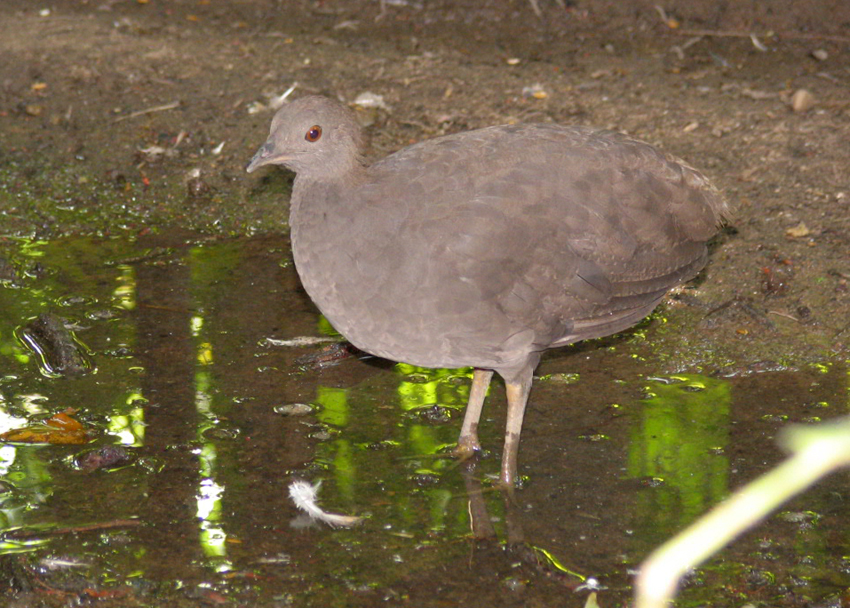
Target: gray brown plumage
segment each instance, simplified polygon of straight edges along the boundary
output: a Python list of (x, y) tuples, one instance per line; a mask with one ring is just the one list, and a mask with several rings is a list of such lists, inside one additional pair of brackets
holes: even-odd
[(509, 406), (501, 479), (506, 486), (515, 483), (519, 435), (533, 372), (544, 350), (624, 330), (650, 313), (671, 288), (695, 276), (706, 263), (706, 244), (727, 212), (726, 202), (701, 173), (650, 146), (609, 131), (544, 124), (497, 126), (442, 137), (413, 145), (368, 166), (360, 157), (361, 131), (350, 109), (324, 97), (307, 97), (283, 106), (273, 119), (270, 135), (246, 169), (250, 172), (266, 164), (281, 164), (297, 173), (289, 212), (294, 261), (305, 289), (333, 326), (360, 349), (379, 356), (426, 367), (475, 367), (473, 385), (457, 451), (465, 456), (479, 449), (477, 427), (486, 388), (494, 370), (506, 381)]

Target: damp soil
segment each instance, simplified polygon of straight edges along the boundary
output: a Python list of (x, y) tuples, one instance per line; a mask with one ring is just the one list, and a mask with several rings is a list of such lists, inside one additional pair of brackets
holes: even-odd
[[(628, 605), (634, 570), (651, 550), (734, 489), (766, 471), (784, 457), (774, 439), (790, 423), (810, 423), (847, 413), (850, 323), (850, 7), (844, 2), (670, 2), (659, 13), (653, 2), (539, 1), (540, 17), (527, 0), (471, 2), (388, 2), (383, 15), (377, 2), (141, 1), (3, 1), (0, 12), (0, 431), (28, 427), (65, 411), (89, 433), (85, 445), (0, 443), (0, 605), (63, 606), (89, 602), (105, 606), (584, 606), (584, 578), (598, 578), (600, 607)], [(303, 336), (337, 339), (300, 288), (289, 254), (286, 221), (291, 175), (276, 169), (247, 176), (242, 169), (266, 136), (273, 100), (297, 82), (294, 94), (323, 93), (350, 102), (364, 92), (382, 96), (385, 107), (359, 110), (374, 158), (427, 137), (498, 123), (530, 121), (585, 124), (621, 130), (680, 156), (709, 175), (736, 208), (702, 276), (629, 333), (549, 353), (538, 371), (523, 434), (519, 467), (526, 481), (512, 504), (493, 489), (505, 412), (501, 384), (489, 396), (481, 438), (489, 452), (470, 469), (443, 457), (455, 440), (469, 386), (468, 370), (419, 370), (325, 345), (286, 342)], [(796, 500), (689, 577), (681, 596), (682, 606), (843, 606), (850, 603), (847, 473), (839, 473)], [(47, 356), (21, 338), (40, 318), (72, 333), (63, 343), (94, 367), (72, 377), (50, 372)], [(287, 495), (292, 480), (322, 481), (319, 498), (328, 510), (366, 517), (359, 527), (335, 530), (302, 521)], [(812, 95), (812, 107), (793, 110), (800, 88)]]

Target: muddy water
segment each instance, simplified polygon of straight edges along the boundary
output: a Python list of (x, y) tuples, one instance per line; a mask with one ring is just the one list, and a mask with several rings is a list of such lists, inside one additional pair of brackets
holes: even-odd
[[(844, 362), (721, 377), (708, 365), (676, 374), (658, 368), (652, 337), (663, 324), (663, 311), (628, 335), (549, 353), (537, 373), (519, 457), (524, 484), (512, 503), (491, 487), (498, 470), (505, 402), (502, 385), (493, 383), (480, 436), (489, 453), (471, 467), (444, 457), (456, 438), (469, 388), (470, 370), (427, 370), (356, 356), (325, 363), (324, 345), (291, 346), (275, 341), (333, 335), (299, 286), (284, 238), (229, 240), (174, 234), (136, 239), (6, 240), (0, 246), (6, 263), (0, 294), (0, 431), (22, 428), (70, 408), (92, 437), (86, 445), (0, 443), (0, 572), (4, 601), (30, 606), (62, 606), (97, 599), (100, 605), (377, 606), (584, 606), (586, 577), (598, 578), (600, 607), (625, 605), (631, 594), (632, 573), (647, 553), (731, 491), (780, 461), (774, 436), (791, 422), (813, 422), (848, 412), (848, 373)], [(839, 473), (789, 505), (689, 578), (680, 605), (847, 605), (850, 582), (850, 512), (846, 473)], [(21, 329), (43, 312), (65, 319), (97, 370), (68, 378), (46, 373), (38, 355), (20, 340)], [(320, 500), (327, 510), (366, 517), (359, 527), (335, 530), (304, 520), (287, 497), (293, 479), (321, 481)], [(121, 447), (123, 457), (113, 464), (86, 466), (86, 455), (107, 446)], [(293, 402), (312, 406), (303, 416), (279, 413)]]

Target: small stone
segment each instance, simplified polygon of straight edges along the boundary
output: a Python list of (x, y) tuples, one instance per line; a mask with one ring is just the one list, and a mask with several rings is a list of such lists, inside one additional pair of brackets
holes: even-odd
[(811, 93), (805, 89), (797, 89), (791, 97), (790, 101), (792, 109), (796, 112), (806, 112), (812, 108), (815, 103), (815, 99)]
[(310, 404), (300, 403), (294, 403), (290, 404), (287, 404), (274, 407), (274, 412), (286, 416), (303, 416), (312, 413), (314, 409)]
[(201, 199), (208, 197), (213, 191), (212, 187), (199, 176), (195, 177), (192, 177), (186, 181), (188, 198)]
[(122, 446), (113, 446), (105, 446), (97, 450), (89, 451), (81, 455), (77, 459), (77, 464), (79, 468), (86, 472), (91, 472), (98, 469), (110, 469), (120, 467), (126, 464), (131, 460), (131, 456), (127, 449)]
[(829, 55), (827, 51), (823, 49), (816, 49), (811, 52), (812, 57), (819, 61), (823, 61), (827, 60)]

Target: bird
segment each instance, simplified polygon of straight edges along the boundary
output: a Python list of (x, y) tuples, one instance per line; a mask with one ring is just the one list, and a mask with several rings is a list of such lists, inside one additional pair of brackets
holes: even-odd
[(285, 104), (273, 117), (268, 138), (245, 167), (249, 173), (267, 165), (280, 165), (295, 173), (288, 215), (293, 259), (304, 289), (328, 321), (356, 347), (375, 356), (429, 368), (473, 367), (472, 382), (455, 454), (463, 460), (481, 452), (478, 429), (485, 396), (495, 371), (504, 381), (508, 404), (499, 485), (513, 489), (518, 483), (518, 455), (521, 430), (535, 368), (546, 350), (621, 332), (644, 318), (662, 301), (669, 290), (695, 277), (707, 263), (707, 245), (730, 215), (728, 202), (706, 177), (681, 160), (621, 133), (589, 127), (539, 123), (498, 125), (446, 135), (416, 143), (369, 164), (364, 157), (364, 135), (353, 110), (335, 99), (309, 95)]

